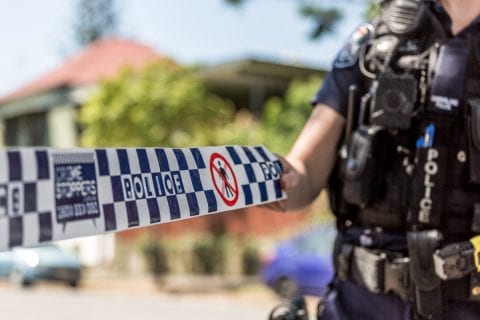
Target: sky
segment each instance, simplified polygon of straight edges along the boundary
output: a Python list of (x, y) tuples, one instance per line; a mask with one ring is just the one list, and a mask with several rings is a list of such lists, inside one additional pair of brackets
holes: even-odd
[[(248, 2), (240, 8), (229, 7), (221, 0), (117, 0), (120, 17), (120, 35), (140, 41), (173, 58), (182, 63), (189, 64), (197, 63), (214, 64), (250, 57), (328, 68), (331, 62), (354, 28), (362, 22), (365, 4), (364, 0), (323, 0), (324, 4), (340, 3), (343, 7), (344, 18), (333, 33), (318, 41), (311, 41), (308, 36), (311, 25), (307, 20), (301, 18), (295, 5), (296, 0), (256, 0)], [(0, 73), (0, 97), (51, 70), (62, 63), (68, 56), (74, 53), (71, 27), (74, 14), (75, 0), (0, 0)]]

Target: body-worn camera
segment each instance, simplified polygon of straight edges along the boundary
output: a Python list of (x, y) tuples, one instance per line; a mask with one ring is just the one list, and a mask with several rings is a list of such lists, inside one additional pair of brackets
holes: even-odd
[(378, 77), (378, 85), (372, 98), (371, 104), (370, 123), (390, 128), (407, 129), (410, 127), (411, 120), (414, 115), (414, 110), (418, 86), (417, 81), (413, 76), (408, 74), (403, 75), (393, 74), (383, 74)]

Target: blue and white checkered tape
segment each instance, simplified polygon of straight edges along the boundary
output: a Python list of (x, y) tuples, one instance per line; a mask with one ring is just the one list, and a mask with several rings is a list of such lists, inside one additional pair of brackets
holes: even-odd
[(280, 200), (287, 197), (280, 187), (281, 164), (278, 159), (263, 146), (226, 146), (220, 147), (182, 148), (174, 149), (164, 148), (51, 149), (39, 148), (9, 148), (0, 150), (0, 251), (17, 246), (33, 246), (39, 243), (117, 231), (232, 210)]

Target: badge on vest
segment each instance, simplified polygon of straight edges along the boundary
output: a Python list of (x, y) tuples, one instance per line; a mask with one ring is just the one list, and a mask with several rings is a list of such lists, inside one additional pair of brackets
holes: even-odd
[(351, 35), (348, 41), (339, 52), (336, 57), (334, 63), (334, 68), (347, 68), (353, 66), (357, 61), (361, 52), (361, 48), (365, 45), (368, 40), (370, 40), (373, 34), (373, 26), (368, 23), (364, 23), (358, 27)]
[(463, 85), (465, 81), (465, 74), (469, 53), (467, 49), (460, 40), (455, 39), (446, 43), (440, 48), (439, 57), (436, 64), (434, 76), (432, 83), (430, 101), (428, 108), (431, 111), (446, 113), (452, 113), (457, 114), (459, 105), (463, 95)]

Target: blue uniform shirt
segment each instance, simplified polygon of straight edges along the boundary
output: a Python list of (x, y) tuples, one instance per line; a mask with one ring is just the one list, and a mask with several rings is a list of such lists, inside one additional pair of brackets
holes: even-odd
[[(333, 64), (333, 68), (327, 76), (322, 86), (312, 100), (312, 106), (320, 103), (325, 104), (337, 111), (345, 117), (347, 112), (348, 94), (348, 89), (350, 85), (356, 85), (362, 95), (367, 91), (365, 78), (360, 71), (358, 64), (358, 58), (361, 53), (362, 46), (369, 38), (370, 34), (364, 34), (365, 23), (354, 31), (346, 45), (340, 51)], [(449, 37), (463, 39), (471, 35), (479, 34), (480, 30), (480, 16), (458, 34), (454, 36), (451, 31), (452, 22), (447, 12), (437, 0), (423, 0), (431, 9), (445, 29), (446, 33)]]

